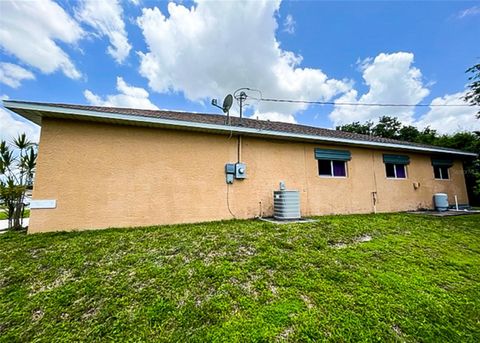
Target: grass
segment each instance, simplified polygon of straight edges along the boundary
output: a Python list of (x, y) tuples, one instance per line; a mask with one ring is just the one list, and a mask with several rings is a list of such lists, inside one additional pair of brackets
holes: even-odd
[[(0, 220), (4, 220), (8, 219), (8, 216), (6, 210), (4, 208), (0, 208)], [(30, 215), (30, 210), (28, 209), (27, 208), (24, 212), (23, 218), (28, 218)]]
[(316, 223), (279, 225), (255, 221), (230, 221), (201, 224), (83, 232), (28, 235), (13, 232), (0, 235), (0, 342), (102, 341), (194, 341), (198, 342), (213, 341), (238, 342), (287, 340), (298, 341), (480, 342), (480, 219), (478, 215), (443, 218), (403, 214), (320, 217)]

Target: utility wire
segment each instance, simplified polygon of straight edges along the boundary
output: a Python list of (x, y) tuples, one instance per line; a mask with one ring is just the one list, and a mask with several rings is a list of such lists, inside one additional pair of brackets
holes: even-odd
[(286, 99), (264, 98), (257, 98), (250, 96), (248, 97), (259, 101), (268, 102), (291, 103), (297, 103), (319, 105), (324, 105), (347, 106), (364, 106), (387, 107), (468, 107), (473, 106), (468, 104), (403, 104), (381, 103), (362, 103), (340, 102), (315, 101), (299, 100)]

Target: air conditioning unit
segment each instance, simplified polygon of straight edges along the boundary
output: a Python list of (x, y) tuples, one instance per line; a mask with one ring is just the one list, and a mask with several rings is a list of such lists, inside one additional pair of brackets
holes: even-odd
[(299, 191), (295, 190), (287, 190), (285, 189), (283, 181), (281, 184), (281, 189), (277, 191), (274, 191), (274, 218), (280, 220), (295, 220), (301, 218), (300, 209), (300, 195)]

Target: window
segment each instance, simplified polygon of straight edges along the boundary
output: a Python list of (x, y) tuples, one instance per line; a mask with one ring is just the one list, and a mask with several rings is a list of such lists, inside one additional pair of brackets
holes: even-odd
[(449, 168), (448, 166), (444, 166), (434, 165), (433, 167), (434, 171), (434, 175), (435, 179), (449, 179)]
[(400, 155), (384, 154), (383, 156), (383, 160), (385, 164), (386, 172), (386, 177), (388, 178), (403, 179), (407, 178), (406, 165), (410, 163), (409, 156), (404, 155)]
[(453, 164), (453, 160), (445, 157), (439, 156), (435, 156), (433, 157), (432, 158), (432, 163), (434, 174), (434, 178), (437, 179), (442, 180), (446, 180), (450, 178), (449, 173), (449, 169)]
[(346, 150), (323, 149), (317, 148), (314, 151), (315, 157), (318, 161), (318, 172), (320, 176), (329, 177), (347, 177), (346, 162), (351, 160), (351, 155), (350, 151)]
[(406, 170), (405, 165), (401, 164), (385, 163), (386, 170), (386, 174), (387, 178), (406, 178)]
[(346, 177), (346, 165), (345, 161), (327, 160), (318, 160), (318, 166), (319, 174), (320, 176), (337, 177)]

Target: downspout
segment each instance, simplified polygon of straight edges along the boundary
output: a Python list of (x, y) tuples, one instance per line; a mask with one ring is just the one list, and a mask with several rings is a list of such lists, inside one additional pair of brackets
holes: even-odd
[(240, 163), (241, 161), (242, 145), (242, 136), (240, 135), (238, 136), (237, 145), (237, 162)]

